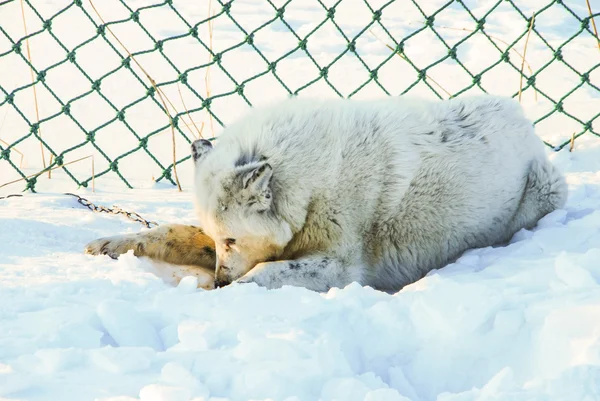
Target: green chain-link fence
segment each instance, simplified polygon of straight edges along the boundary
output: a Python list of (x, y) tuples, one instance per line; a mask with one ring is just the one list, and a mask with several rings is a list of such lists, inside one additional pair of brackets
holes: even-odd
[[(557, 114), (576, 122), (579, 128), (567, 137), (578, 137), (585, 134), (599, 136), (598, 121), (600, 109), (584, 118), (564, 109), (564, 102), (579, 89), (584, 88), (600, 98), (600, 62), (589, 64), (583, 70), (564, 56), (563, 49), (570, 43), (583, 37), (588, 40), (590, 59), (600, 60), (593, 18), (600, 14), (574, 12), (572, 4), (561, 0), (551, 1), (527, 14), (512, 0), (491, 1), (484, 13), (476, 16), (468, 6), (468, 1), (452, 0), (443, 3), (432, 12), (414, 0), (410, 1), (422, 21), (400, 38), (387, 28), (384, 16), (394, 1), (380, 4), (376, 7), (366, 0), (363, 9), (368, 15), (369, 22), (349, 35), (338, 22), (337, 12), (344, 0), (327, 5), (319, 0), (314, 2), (313, 15), (319, 15), (321, 19), (312, 22), (311, 29), (301, 29), (287, 19), (286, 11), (295, 0), (277, 4), (269, 0), (261, 3), (269, 8), (269, 16), (258, 26), (248, 29), (235, 13), (238, 0), (214, 3), (216, 11), (207, 18), (184, 16), (174, 0), (133, 8), (124, 0), (118, 0), (126, 12), (126, 18), (99, 20), (89, 0), (74, 0), (49, 16), (43, 16), (35, 2), (28, 0), (0, 0), (0, 16), (17, 3), (37, 20), (29, 25), (39, 27), (25, 35), (16, 35), (0, 24), (0, 107), (11, 108), (26, 124), (27, 130), (12, 133), (14, 139), (0, 143), (0, 164), (8, 165), (26, 182), (26, 189), (33, 190), (40, 175), (50, 169), (64, 165), (71, 153), (84, 146), (92, 146), (106, 162), (106, 167), (95, 173), (95, 178), (114, 173), (130, 186), (127, 173), (120, 168), (121, 162), (134, 154), (143, 154), (161, 170), (157, 181), (164, 179), (174, 183), (173, 164), (158, 159), (148, 145), (161, 132), (168, 131), (171, 125), (165, 115), (164, 123), (151, 127), (135, 127), (128, 122), (128, 111), (142, 102), (151, 102), (164, 111), (164, 104), (156, 90), (176, 84), (188, 90), (198, 101), (188, 110), (170, 113), (177, 141), (191, 142), (194, 138), (181, 124), (189, 113), (208, 112), (217, 124), (223, 125), (229, 122), (229, 116), (215, 111), (212, 106), (219, 98), (238, 97), (251, 107), (253, 100), (246, 91), (249, 84), (266, 76), (272, 76), (288, 95), (301, 94), (313, 85), (326, 83), (337, 96), (354, 97), (368, 85), (376, 85), (387, 95), (407, 94), (418, 85), (424, 85), (438, 98), (455, 97), (473, 89), (486, 92), (485, 75), (501, 65), (524, 77), (522, 88), (515, 87), (513, 98), (528, 90), (552, 104), (551, 110), (535, 119), (537, 124)], [(32, 176), (28, 176), (19, 166), (16, 150), (22, 142), (32, 139), (40, 141), (45, 151), (53, 156), (51, 163)], [(91, 76), (78, 58), (91, 43), (103, 42), (117, 58), (111, 69), (100, 76)], [(567, 68), (579, 77), (579, 82), (558, 96), (547, 92), (535, 79), (551, 66), (557, 64)], [(269, 57), (256, 41), (257, 35), (274, 24), (294, 36), (295, 46), (278, 57)], [(104, 93), (103, 84), (111, 76), (125, 71), (128, 79), (143, 88), (144, 93), (123, 105), (118, 105)], [(87, 81), (88, 90), (66, 99), (47, 80), (48, 74), (67, 65)], [(56, 111), (37, 120), (31, 112), (25, 112), (18, 99), (34, 86), (45, 89), (60, 106)], [(223, 62), (224, 57), (240, 48), (253, 50), (262, 61), (261, 71), (240, 80)], [(91, 128), (83, 124), (71, 110), (90, 96), (100, 96), (111, 110), (112, 117)], [(310, 50), (315, 34), (325, 24), (330, 24), (343, 41), (336, 56), (323, 64)], [(353, 57), (365, 69), (364, 79), (351, 83), (355, 89), (342, 93), (332, 80), (332, 68), (344, 57)], [(40, 132), (57, 117), (68, 118), (77, 128), (78, 136), (72, 146), (58, 148), (48, 143)], [(165, 50), (172, 42), (192, 40), (211, 56), (207, 62), (183, 68)], [(557, 11), (566, 14), (572, 30), (559, 44), (554, 43), (538, 30), (536, 23), (539, 18)], [(474, 70), (461, 60), (460, 52), (474, 37), (486, 39), (494, 49), (495, 57), (486, 61), (484, 68)], [(432, 35), (444, 49), (442, 56), (426, 64), (417, 62), (405, 49), (415, 38), (425, 33)], [(469, 84), (447, 93), (428, 73), (440, 63), (451, 63), (459, 68), (468, 76)], [(502, 6), (512, 8), (514, 19), (510, 22), (518, 27), (518, 32), (503, 44), (488, 31), (486, 21)], [(25, 42), (43, 36), (51, 38), (59, 48), (59, 60), (43, 67), (29, 58)], [(144, 15), (157, 9), (168, 13), (180, 22), (181, 31), (159, 40), (143, 21)], [(299, 85), (288, 83), (279, 73), (278, 66), (289, 57), (307, 59), (314, 67), (314, 74)], [(437, 18), (449, 8), (462, 10), (472, 25), (472, 29), (463, 29), (461, 38), (450, 43)], [(411, 76), (403, 76), (405, 84), (401, 90), (388, 91), (380, 79), (380, 72), (385, 65), (399, 56), (410, 66)], [(121, 155), (110, 156), (96, 140), (111, 124), (120, 124), (124, 136), (133, 139), (132, 145)], [(524, 72), (520, 55), (524, 48), (516, 49), (529, 35), (542, 43), (551, 56), (534, 70)], [(127, 24), (134, 24), (144, 32), (147, 47), (128, 54), (112, 36), (112, 30)], [(135, 67), (136, 59), (149, 54), (160, 55), (172, 70), (172, 77), (151, 83), (143, 71)], [(229, 82), (226, 89), (203, 94), (189, 82), (189, 75), (210, 68), (223, 74)], [(361, 38), (370, 35), (374, 28), (385, 35), (386, 55), (376, 64), (365, 61), (360, 45)], [(239, 35), (220, 48), (214, 48), (200, 32), (209, 24), (224, 21), (236, 28)], [(6, 83), (9, 78), (2, 71), (2, 60), (9, 57), (18, 58), (22, 66), (33, 71), (33, 81), (11, 88)], [(63, 17), (74, 13), (89, 29), (83, 32), (75, 45), (67, 45), (55, 32), (57, 26), (69, 23)], [(63, 170), (76, 184), (87, 187), (93, 177), (73, 174), (68, 165)], [(570, 140), (563, 138), (559, 143), (546, 143), (551, 147), (560, 151)], [(186, 154), (177, 159), (177, 165), (190, 157)]]

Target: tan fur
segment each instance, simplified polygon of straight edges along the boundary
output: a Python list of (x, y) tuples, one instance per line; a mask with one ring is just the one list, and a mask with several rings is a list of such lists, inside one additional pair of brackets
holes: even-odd
[(203, 232), (199, 227), (175, 224), (167, 224), (144, 232), (133, 234), (127, 234), (97, 239), (86, 245), (85, 253), (95, 255), (107, 255), (114, 259), (132, 249), (136, 257), (147, 257), (155, 261), (162, 262), (177, 266), (169, 266), (158, 263), (155, 267), (162, 272), (161, 277), (171, 276), (177, 282), (186, 275), (193, 275), (199, 277), (205, 277), (208, 270), (213, 276), (216, 262), (214, 241)]
[(155, 259), (153, 259), (151, 264), (142, 266), (146, 270), (162, 279), (165, 282), (177, 286), (184, 277), (192, 276), (197, 278), (197, 287), (208, 290), (214, 288), (214, 269), (208, 269), (200, 266), (182, 265), (177, 265), (159, 261)]

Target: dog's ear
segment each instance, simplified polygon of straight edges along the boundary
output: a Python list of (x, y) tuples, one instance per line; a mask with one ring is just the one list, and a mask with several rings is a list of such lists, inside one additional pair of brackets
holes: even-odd
[(203, 139), (198, 139), (192, 143), (191, 148), (191, 152), (194, 163), (197, 164), (203, 159), (205, 155), (213, 149), (212, 143), (210, 141)]
[(256, 164), (253, 168), (246, 172), (245, 173), (242, 179), (242, 184), (244, 189), (248, 189), (254, 192), (261, 192), (265, 190), (269, 187), (272, 176), (273, 171), (271, 165), (265, 162), (261, 162)]
[(269, 163), (263, 161), (254, 164), (242, 174), (242, 189), (248, 193), (248, 206), (256, 205), (259, 210), (265, 210), (270, 207), (272, 200), (271, 182), (273, 175), (273, 169)]

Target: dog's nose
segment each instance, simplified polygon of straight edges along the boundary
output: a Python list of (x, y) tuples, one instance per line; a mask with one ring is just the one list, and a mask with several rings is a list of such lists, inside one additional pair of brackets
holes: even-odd
[(227, 274), (226, 273), (224, 273), (229, 271), (228, 267), (224, 265), (219, 265), (216, 271), (215, 278), (215, 283), (214, 281), (215, 288), (223, 287), (230, 284), (231, 282), (232, 281), (227, 278)]
[(215, 288), (218, 288), (226, 286), (230, 284), (232, 282), (225, 280), (219, 279), (215, 279), (214, 286), (215, 284)]

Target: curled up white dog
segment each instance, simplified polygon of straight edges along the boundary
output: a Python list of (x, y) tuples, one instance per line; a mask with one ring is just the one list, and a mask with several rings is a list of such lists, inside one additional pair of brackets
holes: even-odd
[(203, 139), (191, 145), (195, 169), (195, 201), (200, 227), (166, 225), (142, 234), (104, 238), (90, 243), (85, 251), (95, 254), (104, 253), (115, 257), (133, 248), (135, 253), (179, 264), (191, 264), (215, 269), (215, 285), (222, 286), (232, 282), (255, 283), (270, 288), (292, 285), (322, 291), (354, 282), (393, 292), (456, 259), (467, 249), (506, 243), (520, 229), (533, 227), (541, 217), (565, 204), (567, 193), (566, 181), (546, 157), (544, 146), (515, 100), (490, 96), (480, 96), (430, 102), (401, 97), (374, 101), (291, 99), (272, 106), (256, 109), (224, 130), (215, 146)]

